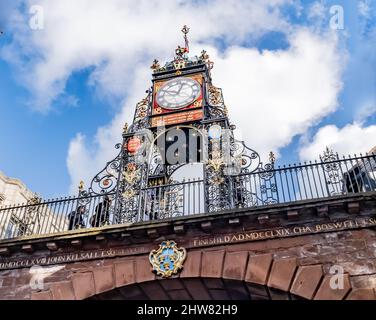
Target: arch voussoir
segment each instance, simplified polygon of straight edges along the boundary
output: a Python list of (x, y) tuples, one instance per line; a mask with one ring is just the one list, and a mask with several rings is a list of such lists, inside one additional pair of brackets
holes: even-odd
[[(258, 254), (245, 250), (241, 251), (209, 250), (202, 249), (189, 251), (182, 272), (173, 278), (179, 279), (189, 295), (206, 300), (212, 298), (204, 288), (207, 287), (215, 290), (223, 289), (225, 280), (243, 281), (247, 286), (253, 290), (252, 294), (258, 294), (257, 290), (263, 288), (271, 294), (275, 291), (289, 293), (297, 297), (318, 300), (360, 300), (376, 300), (375, 290), (371, 288), (352, 288), (350, 275), (345, 272), (343, 280), (343, 288), (333, 288), (332, 279), (333, 275), (326, 274), (322, 264), (300, 265), (297, 258), (274, 258), (272, 253), (262, 253)], [(132, 259), (116, 258), (105, 265), (97, 266), (89, 266), (72, 273), (67, 281), (61, 281), (50, 284), (46, 291), (31, 292), (30, 300), (80, 300), (108, 292), (116, 288), (124, 288), (131, 285), (138, 284), (147, 295), (149, 299), (158, 299), (163, 298), (159, 293), (162, 278), (153, 273), (147, 255), (137, 256)], [(176, 294), (182, 295), (182, 290), (176, 290)]]
[(52, 296), (52, 300), (76, 300), (76, 298), (73, 286), (71, 281), (60, 281), (62, 282), (53, 283), (50, 288), (51, 294)]
[(80, 300), (82, 300), (92, 296), (96, 294), (96, 292), (93, 273), (90, 271), (88, 272), (81, 273), (77, 273), (73, 274), (71, 280), (74, 293), (75, 299)]
[(201, 277), (206, 278), (221, 278), (222, 276), (224, 260), (225, 253), (224, 249), (220, 251), (204, 251), (202, 257), (201, 273)]
[(244, 280), (247, 282), (262, 285), (266, 285), (270, 270), (273, 260), (272, 254), (264, 254), (252, 255), (250, 254), (247, 268)]
[(114, 274), (115, 264), (114, 265), (110, 265), (101, 267), (93, 268), (92, 270), (94, 278), (95, 289), (97, 294), (111, 290), (115, 288), (115, 278)]
[(283, 259), (274, 260), (271, 269), (268, 280), (267, 286), (273, 288), (278, 289), (282, 291), (289, 292), (294, 275), (296, 270), (298, 266), (296, 258), (289, 258)]
[[(333, 284), (331, 284), (333, 275), (326, 275), (323, 280), (320, 287), (317, 292), (317, 293), (314, 298), (316, 300), (340, 300), (344, 299), (347, 294), (351, 289), (351, 285), (350, 281), (349, 276), (348, 274), (344, 274), (343, 277), (343, 286), (333, 287)], [(335, 282), (334, 285), (336, 285)]]
[(221, 276), (225, 279), (240, 280), (240, 281), (244, 280), (247, 264), (248, 256), (248, 252), (246, 251), (242, 251), (244, 252), (227, 252), (224, 259), (223, 275)]
[(321, 264), (316, 265), (299, 266), (291, 286), (290, 293), (311, 300), (314, 296), (318, 287), (323, 276), (323, 269)]
[(135, 265), (135, 264), (134, 260), (125, 260), (127, 261), (116, 262), (112, 265), (114, 265), (115, 283), (115, 287), (120, 287), (132, 284), (136, 282)]

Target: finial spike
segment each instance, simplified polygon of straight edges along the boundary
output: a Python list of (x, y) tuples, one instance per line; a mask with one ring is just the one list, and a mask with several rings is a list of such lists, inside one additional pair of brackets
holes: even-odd
[(271, 164), (274, 164), (276, 159), (275, 154), (271, 151), (269, 154), (269, 160)]
[(181, 46), (178, 46), (176, 50), (175, 51), (177, 57), (181, 59), (183, 58), (185, 54), (189, 53), (189, 43), (187, 35), (188, 34), (190, 29), (185, 25), (184, 25), (181, 31), (183, 32), (184, 36), (185, 45), (183, 49)]
[(189, 53), (189, 43), (187, 35), (189, 32), (190, 30), (191, 29), (186, 26), (188, 25), (184, 25), (181, 31), (182, 31), (184, 35), (185, 45), (185, 52), (188, 53)]
[(126, 121), (123, 128), (123, 132), (124, 134), (128, 133), (128, 124)]

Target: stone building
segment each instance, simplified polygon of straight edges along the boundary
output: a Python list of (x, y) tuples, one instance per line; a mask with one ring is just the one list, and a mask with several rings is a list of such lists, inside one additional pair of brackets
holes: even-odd
[(0, 205), (5, 206), (3, 205), (8, 205), (21, 204), (25, 203), (34, 196), (34, 193), (26, 187), (26, 186), (21, 180), (13, 178), (7, 177), (4, 173), (0, 172)]
[(67, 223), (66, 217), (61, 218), (53, 207), (43, 203), (42, 199), (36, 194), (27, 188), (25, 184), (21, 180), (5, 176), (1, 171), (0, 174), (0, 208), (2, 208), (0, 218), (0, 238), (8, 238), (18, 236), (22, 236), (35, 233), (40, 232), (44, 229), (59, 230), (56, 226), (59, 221), (59, 227)]

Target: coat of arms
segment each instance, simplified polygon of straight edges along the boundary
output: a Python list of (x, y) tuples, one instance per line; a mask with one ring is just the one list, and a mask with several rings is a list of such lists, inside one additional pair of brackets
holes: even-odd
[(178, 248), (176, 242), (171, 240), (161, 242), (159, 249), (151, 251), (149, 256), (149, 260), (152, 266), (155, 273), (163, 277), (170, 277), (176, 273), (183, 268), (183, 264), (185, 260), (186, 256), (186, 250), (183, 248)]

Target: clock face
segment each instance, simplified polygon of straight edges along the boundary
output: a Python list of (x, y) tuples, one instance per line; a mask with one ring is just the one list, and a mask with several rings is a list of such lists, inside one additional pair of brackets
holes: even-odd
[(174, 110), (179, 109), (185, 107), (189, 105), (199, 98), (201, 93), (201, 89), (200, 85), (197, 81), (190, 78), (181, 77), (179, 78), (173, 79), (167, 82), (161, 87), (156, 96), (156, 101), (161, 108)]

